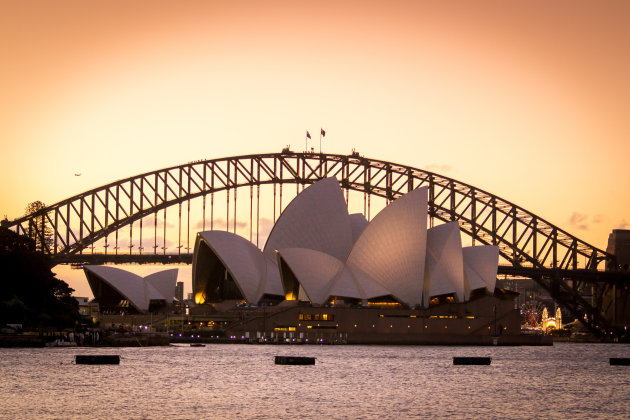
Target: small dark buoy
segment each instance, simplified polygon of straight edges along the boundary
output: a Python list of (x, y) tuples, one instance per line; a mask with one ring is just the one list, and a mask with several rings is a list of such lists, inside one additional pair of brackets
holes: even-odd
[(610, 365), (623, 366), (630, 366), (630, 358), (610, 358), (610, 362), (609, 360)]
[(275, 364), (282, 365), (315, 365), (315, 357), (309, 357), (287, 356), (275, 356)]
[(491, 357), (453, 357), (453, 365), (491, 365)]
[(87, 364), (91, 365), (102, 364), (120, 364), (120, 355), (75, 355), (75, 364)]

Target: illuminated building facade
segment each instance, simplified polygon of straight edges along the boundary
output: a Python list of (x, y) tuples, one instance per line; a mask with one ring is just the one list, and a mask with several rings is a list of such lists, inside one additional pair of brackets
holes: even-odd
[(546, 306), (543, 310), (541, 320), (541, 326), (543, 331), (547, 331), (553, 329), (562, 329), (562, 316), (560, 308), (558, 307), (555, 312), (555, 317), (549, 317), (548, 312)]

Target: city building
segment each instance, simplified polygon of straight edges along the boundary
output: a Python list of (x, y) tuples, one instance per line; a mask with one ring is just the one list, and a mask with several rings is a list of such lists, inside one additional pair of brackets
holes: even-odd
[[(602, 305), (606, 319), (610, 320), (611, 326), (626, 329), (628, 324), (630, 324), (630, 292), (627, 286), (613, 284), (611, 287), (606, 288), (602, 296)], [(614, 271), (619, 270), (627, 272), (630, 268), (630, 230), (622, 229), (615, 229), (610, 234), (606, 251), (611, 254), (615, 255), (616, 264), (607, 268)]]
[(176, 284), (175, 291), (175, 297), (180, 304), (182, 304), (184, 300), (184, 283), (180, 281), (179, 280)]
[(100, 317), (100, 310), (99, 305), (97, 301), (93, 299), (91, 300), (87, 297), (75, 297), (78, 303), (79, 307), (79, 314), (86, 317), (89, 317), (92, 321), (94, 323), (98, 322)]

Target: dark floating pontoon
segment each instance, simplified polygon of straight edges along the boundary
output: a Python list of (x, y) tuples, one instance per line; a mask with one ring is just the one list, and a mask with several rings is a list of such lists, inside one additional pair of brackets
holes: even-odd
[(610, 358), (610, 362), (609, 360), (610, 365), (623, 366), (630, 366), (630, 358)]
[(453, 365), (491, 365), (491, 357), (453, 357)]
[(282, 365), (315, 365), (315, 357), (308, 357), (286, 356), (275, 356), (275, 364)]
[(75, 363), (78, 364), (94, 365), (101, 364), (120, 364), (120, 355), (75, 355)]

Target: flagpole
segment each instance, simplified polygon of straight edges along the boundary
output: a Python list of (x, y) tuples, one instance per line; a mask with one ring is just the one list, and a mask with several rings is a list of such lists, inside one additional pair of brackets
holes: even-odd
[(311, 138), (310, 134), (307, 129), (306, 131), (305, 146), (305, 153), (308, 153), (308, 139), (312, 139)]
[(325, 130), (322, 130), (324, 129), (320, 127), (320, 155), (322, 152), (321, 144), (322, 140), (322, 136), (323, 138), (326, 134)]

